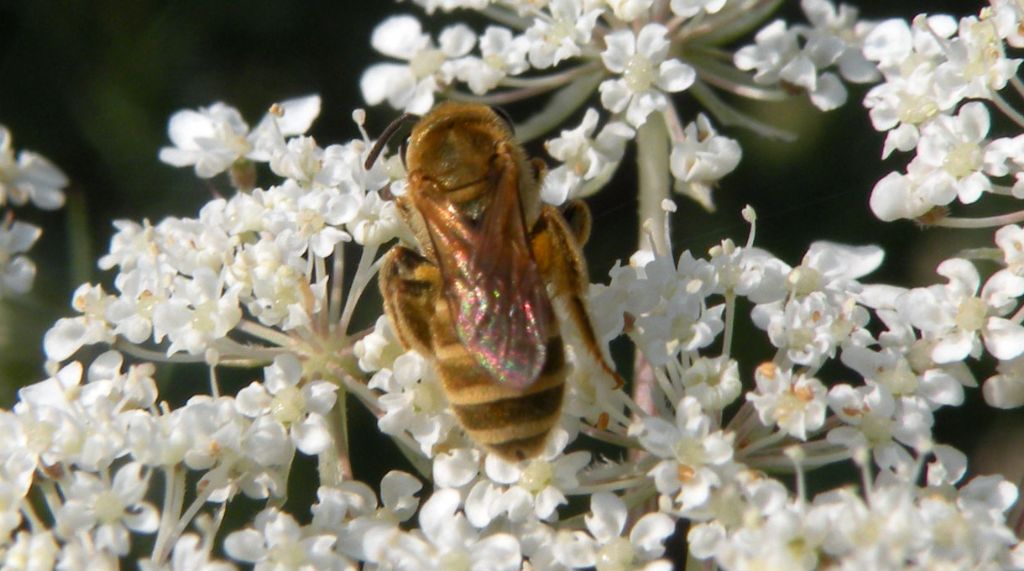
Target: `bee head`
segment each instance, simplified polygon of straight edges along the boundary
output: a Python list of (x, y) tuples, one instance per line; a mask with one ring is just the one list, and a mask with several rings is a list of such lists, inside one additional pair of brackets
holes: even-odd
[(438, 106), (416, 124), (411, 134), (405, 159), (408, 172), (419, 172), (446, 192), (470, 195), (477, 194), (471, 191), (471, 187), (492, 185), (493, 170), (492, 163), (499, 145), (512, 139), (512, 126), (506, 115), (484, 105), (448, 102)]

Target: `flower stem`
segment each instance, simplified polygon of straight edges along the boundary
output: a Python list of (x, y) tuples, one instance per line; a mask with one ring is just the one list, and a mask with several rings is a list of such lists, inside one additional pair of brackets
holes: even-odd
[(995, 92), (992, 92), (991, 97), (993, 104), (1009, 118), (1020, 127), (1024, 127), (1024, 115), (1023, 115), (1012, 107), (1002, 96)]
[(524, 121), (516, 125), (516, 134), (518, 139), (523, 142), (527, 142), (545, 134), (564, 122), (571, 115), (591, 98), (604, 76), (604, 72), (598, 68), (588, 73), (580, 76), (554, 93), (543, 107)]
[(1024, 84), (1018, 76), (1014, 76), (1009, 79), (1011, 84), (1018, 93), (1022, 96), (1024, 96)]
[(948, 217), (939, 220), (930, 225), (939, 227), (971, 229), (972, 228), (985, 228), (1001, 226), (1018, 223), (1024, 221), (1024, 210), (996, 216), (973, 218), (966, 218)]
[(732, 340), (734, 330), (736, 298), (735, 292), (731, 289), (726, 292), (725, 297), (726, 304), (725, 311), (725, 327), (723, 341), (722, 356), (728, 358), (730, 355)]
[(286, 348), (292, 347), (295, 341), (292, 337), (280, 331), (246, 319), (242, 319), (236, 326), (236, 329), (240, 331), (274, 344)]
[(343, 298), (344, 264), (344, 247), (343, 242), (338, 242), (335, 246), (332, 262), (332, 266), (330, 280), (330, 292), (328, 298), (328, 329), (331, 333), (339, 322), (341, 311)]
[(360, 258), (341, 316), (338, 330), (343, 336), (348, 331), (350, 322), (357, 302), (376, 271), (373, 269), (375, 256), (379, 246), (375, 244), (366, 244), (362, 250)]
[(595, 61), (564, 70), (557, 73), (536, 77), (525, 78), (513, 77), (507, 77), (502, 80), (500, 85), (515, 88), (541, 88), (545, 90), (561, 86), (571, 81), (577, 77), (598, 70), (600, 66), (599, 62)]
[(178, 465), (164, 470), (164, 491), (163, 506), (161, 510), (161, 521), (156, 539), (154, 543), (151, 557), (154, 563), (158, 565), (163, 563), (170, 551), (170, 534), (174, 529), (174, 523), (180, 517), (183, 506), (186, 474)]
[(48, 528), (39, 517), (32, 506), (31, 502), (27, 501), (22, 501), (20, 505), (20, 511), (29, 524), (29, 529), (34, 533), (39, 533)]
[(640, 126), (637, 132), (638, 202), (639, 223), (638, 247), (642, 248), (645, 240), (655, 241), (648, 246), (655, 252), (669, 252), (669, 244), (663, 243), (664, 239), (660, 232), (654, 231), (648, 236), (645, 230), (646, 220), (651, 220), (654, 228), (659, 229), (664, 228), (667, 222), (667, 213), (662, 207), (662, 202), (668, 198), (670, 186), (669, 169), (669, 140), (663, 113), (652, 113), (644, 124)]
[(318, 466), (319, 478), (321, 485), (335, 487), (345, 481), (353, 478), (349, 444), (347, 418), (347, 391), (341, 390), (338, 394), (338, 399), (333, 410), (328, 424), (334, 446), (328, 447), (318, 458)]

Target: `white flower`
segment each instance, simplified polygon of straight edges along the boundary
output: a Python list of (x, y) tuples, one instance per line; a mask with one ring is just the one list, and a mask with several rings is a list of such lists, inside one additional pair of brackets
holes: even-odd
[(947, 59), (936, 67), (936, 83), (959, 99), (966, 98), (991, 98), (994, 93), (1002, 89), (1015, 74), (1021, 60), (1007, 58), (1002, 38), (999, 33), (997, 22), (992, 17), (977, 18), (971, 15), (960, 19), (957, 36), (949, 40), (943, 47)]
[(527, 54), (530, 48), (530, 40), (524, 35), (516, 36), (507, 28), (489, 25), (479, 40), (480, 57), (468, 56), (455, 61), (456, 77), (467, 84), (472, 92), (478, 95), (482, 95), (496, 87), (507, 76), (514, 76), (522, 73), (528, 69)]
[(746, 394), (747, 400), (753, 403), (764, 426), (778, 425), (779, 429), (793, 437), (807, 441), (808, 431), (814, 432), (823, 426), (826, 412), (826, 387), (818, 380), (803, 374), (795, 374), (791, 371), (780, 370), (774, 363), (764, 363), (755, 370), (755, 378), (758, 391)]
[(255, 382), (238, 392), (236, 403), (239, 412), (251, 418), (267, 416), (288, 431), (292, 441), (299, 450), (308, 455), (315, 455), (324, 451), (332, 443), (325, 416), (335, 405), (337, 385), (321, 380), (302, 382), (302, 365), (293, 354), (284, 354), (277, 357), (272, 365), (264, 369), (264, 383)]
[(541, 196), (546, 203), (558, 205), (569, 199), (589, 195), (583, 184), (592, 181), (603, 182), (612, 174), (624, 152), (626, 142), (634, 136), (634, 130), (622, 122), (614, 121), (606, 123), (597, 136), (593, 136), (600, 115), (594, 108), (588, 108), (580, 125), (572, 130), (563, 130), (559, 136), (545, 142), (545, 147), (550, 155), (563, 163), (548, 172), (542, 181)]
[(631, 22), (643, 16), (647, 15), (649, 10), (653, 4), (653, 0), (605, 0), (617, 18), (625, 22)]
[(492, 0), (414, 0), (415, 3), (423, 7), (428, 14), (432, 14), (438, 10), (445, 12), (449, 12), (460, 9), (477, 10), (483, 10)]
[(55, 568), (58, 551), (58, 546), (51, 532), (47, 530), (33, 533), (22, 531), (18, 532), (13, 543), (5, 542), (5, 551), (0, 558), (0, 569), (7, 571), (42, 571)]
[(102, 342), (112, 342), (114, 336), (103, 314), (113, 298), (105, 293), (100, 285), (84, 284), (77, 288), (72, 297), (72, 307), (84, 315), (77, 317), (59, 319), (47, 332), (44, 337), (44, 350), (48, 359), (59, 362), (68, 358), (84, 345)]
[(825, 358), (834, 355), (836, 348), (863, 330), (869, 319), (867, 311), (858, 305), (856, 295), (862, 289), (856, 279), (876, 269), (883, 259), (883, 251), (875, 246), (855, 247), (821, 241), (812, 244), (800, 265), (788, 272), (784, 284), (791, 294), (790, 299), (756, 305), (751, 317), (756, 325), (768, 331), (770, 339), (775, 346), (786, 350), (787, 357), (794, 363), (814, 367), (820, 366)]
[(718, 134), (705, 114), (700, 113), (695, 121), (688, 124), (684, 129), (682, 139), (673, 141), (670, 159), (670, 169), (675, 180), (674, 189), (682, 194), (689, 196), (706, 208), (712, 208), (711, 189), (715, 183), (735, 169), (741, 158), (741, 149), (737, 141)]
[(834, 63), (844, 51), (844, 43), (826, 35), (812, 36), (804, 47), (800, 46), (800, 38), (807, 35), (806, 30), (799, 27), (788, 28), (784, 21), (776, 20), (759, 31), (755, 38), (755, 45), (745, 46), (734, 54), (734, 63), (740, 70), (755, 70), (754, 81), (763, 84), (773, 84), (783, 82), (805, 89), (814, 105), (823, 110), (831, 110), (843, 104), (846, 98), (846, 90), (836, 75), (830, 72), (819, 73), (819, 69)]
[(722, 483), (721, 471), (732, 463), (733, 453), (733, 434), (713, 431), (711, 419), (703, 413), (697, 400), (692, 397), (684, 397), (677, 405), (674, 423), (658, 417), (645, 417), (637, 421), (630, 429), (630, 434), (637, 437), (643, 448), (661, 460), (649, 473), (660, 493), (668, 497), (673, 508), (683, 514), (703, 507), (710, 498), (712, 490)]
[(54, 210), (63, 206), (65, 197), (62, 189), (67, 186), (68, 180), (61, 170), (44, 157), (31, 151), (23, 150), (19, 152), (16, 159), (12, 145), (12, 135), (5, 126), (0, 125), (0, 206), (11, 204), (18, 206), (23, 205), (30, 201), (38, 208), (46, 210)]
[(412, 435), (419, 445), (424, 455), (432, 456), (436, 445), (445, 440), (455, 423), (442, 388), (425, 360), (416, 351), (409, 351), (396, 358), (390, 368), (378, 371), (368, 383), (368, 388), (383, 391), (378, 401), (385, 414), (378, 420), (378, 425), (385, 434), (398, 434), (405, 431)]
[[(541, 455), (529, 461), (513, 464), (500, 459), (497, 455), (489, 454), (484, 461), (485, 473), (490, 480), (480, 480), (470, 492), (466, 502), (467, 516), (472, 509), (476, 513), (489, 513), (492, 517), (504, 512), (512, 522), (521, 522), (531, 517), (547, 520), (553, 518), (559, 505), (567, 503), (566, 493), (571, 493), (579, 486), (578, 477), (581, 470), (590, 463), (591, 454), (583, 451), (562, 454), (571, 437), (564, 429), (554, 428)], [(486, 524), (488, 518), (480, 517), (473, 524)], [(472, 506), (474, 502), (482, 503), (481, 507)], [(507, 486), (503, 489), (494, 485)]]
[[(0, 418), (10, 446), (6, 477), (23, 494), (28, 491), (32, 473), (38, 466), (55, 465), (63, 462), (77, 461), (84, 465), (83, 453), (89, 443), (90, 459), (107, 466), (112, 459), (111, 448), (118, 449), (111, 442), (112, 431), (104, 432), (87, 427), (88, 421), (73, 403), (81, 390), (82, 365), (76, 361), (61, 368), (54, 376), (18, 390), (19, 402), (14, 405), (14, 415), (3, 414)], [(110, 421), (109, 417), (95, 421)]]
[(702, 11), (708, 14), (714, 14), (720, 11), (724, 8), (728, 0), (672, 0), (670, 6), (673, 13), (679, 16), (688, 18), (696, 16)]
[[(711, 344), (724, 327), (721, 317), (724, 306), (706, 307), (706, 299), (715, 289), (714, 269), (704, 260), (696, 260), (687, 251), (681, 255), (676, 266), (668, 256), (657, 256), (642, 249), (631, 258), (630, 268), (617, 273), (609, 289), (623, 289), (625, 296), (623, 311), (634, 316), (635, 341), (652, 365), (661, 366), (682, 352), (698, 350)], [(616, 318), (621, 319), (621, 314), (616, 310)]]
[(516, 524), (532, 521), (554, 519), (558, 505), (567, 503), (566, 494), (571, 494), (579, 487), (578, 474), (590, 462), (590, 453), (583, 451), (563, 454), (565, 446), (569, 443), (570, 434), (560, 426), (552, 431), (540, 456), (530, 460), (513, 464), (489, 453), (483, 463), (483, 471), (479, 469), (481, 452), (471, 448), (459, 448), (435, 458), (434, 473), (439, 485), (451, 486), (462, 490), (465, 495), (465, 513), (473, 527), (484, 528), (501, 515)]
[(646, 514), (636, 521), (627, 537), (622, 537), (627, 521), (627, 509), (621, 498), (608, 492), (598, 492), (591, 497), (591, 511), (585, 518), (588, 534), (581, 532), (571, 533), (563, 530), (556, 538), (555, 555), (560, 562), (574, 568), (598, 566), (602, 571), (622, 571), (631, 570), (661, 556), (664, 551), (663, 542), (674, 532), (675, 524), (669, 516), (658, 512)]
[(756, 247), (737, 247), (729, 238), (709, 250), (710, 262), (715, 272), (715, 293), (725, 293), (729, 292), (749, 298), (752, 302), (760, 304), (775, 302), (785, 298), (787, 277), (791, 271), (791, 267), (768, 252)]
[(542, 12), (535, 18), (533, 24), (526, 32), (526, 36), (529, 40), (529, 61), (535, 68), (542, 69), (556, 65), (563, 60), (581, 55), (583, 47), (588, 46), (591, 40), (591, 35), (602, 10), (598, 8), (588, 9), (582, 0), (551, 0), (548, 6), (548, 13)]
[(200, 537), (193, 533), (186, 533), (176, 541), (169, 562), (162, 566), (157, 566), (150, 560), (143, 560), (139, 562), (140, 571), (235, 571), (236, 567), (232, 564), (224, 561), (211, 560), (210, 547), (202, 545)]
[(483, 537), (468, 522), (463, 514), (457, 512), (460, 502), (459, 494), (454, 489), (437, 490), (424, 504), (419, 515), (419, 529), (409, 534), (396, 528), (379, 527), (371, 530), (365, 536), (364, 545), (370, 561), (379, 565), (379, 569), (415, 569), (444, 571), (456, 569), (470, 571), (515, 571), (521, 569), (522, 561), (519, 543), (514, 535), (506, 533), (492, 533)]
[(373, 491), (366, 484), (356, 481), (344, 481), (335, 488), (321, 488), (318, 492), (319, 502), (313, 506), (314, 519), (309, 528), (310, 532), (327, 532), (337, 537), (336, 550), (351, 557), (365, 561), (377, 556), (378, 544), (374, 543), (372, 538), (382, 538), (384, 542), (397, 531), (399, 524), (408, 520), (418, 509), (419, 499), (414, 496), (424, 487), (416, 477), (393, 469), (383, 477), (380, 484), (381, 498), (383, 505), (379, 507)]
[(988, 133), (990, 120), (987, 108), (981, 102), (972, 102), (963, 106), (956, 117), (940, 115), (921, 128), (915, 160), (923, 165), (927, 173), (919, 183), (919, 191), (928, 196), (934, 205), (945, 205), (957, 198), (965, 205), (978, 201), (983, 192), (991, 191), (992, 184), (987, 175), (986, 155), (988, 144), (986, 137)]
[(850, 336), (853, 331), (866, 325), (868, 317), (867, 312), (856, 304), (852, 297), (838, 298), (820, 291), (814, 291), (805, 296), (788, 300), (784, 304), (780, 302), (755, 306), (751, 317), (757, 326), (766, 330), (773, 345), (785, 351), (786, 357), (794, 363), (810, 367), (817, 367), (824, 363), (825, 359), (834, 356), (836, 349)]
[[(347, 543), (362, 541), (356, 533), (350, 534), (345, 533), (355, 519), (366, 516), (372, 516), (377, 508), (377, 499), (372, 489), (364, 483), (357, 480), (346, 480), (333, 487), (320, 486), (317, 491), (317, 502), (312, 505), (311, 510), (313, 518), (309, 528), (319, 531), (334, 533), (340, 537), (339, 551), (349, 553)], [(386, 476), (381, 485), (392, 479)]]
[(222, 338), (238, 323), (242, 316), (237, 289), (224, 287), (219, 277), (212, 271), (202, 268), (189, 279), (179, 275), (175, 280), (174, 292), (168, 300), (155, 308), (153, 315), (153, 327), (154, 339), (159, 342), (166, 336), (170, 339), (168, 355), (182, 350), (192, 354), (201, 354), (216, 340)]
[(685, 387), (685, 395), (694, 397), (704, 410), (722, 410), (736, 400), (742, 392), (742, 387), (737, 362), (726, 357), (709, 358), (701, 357), (682, 373), (681, 381)]
[(670, 44), (666, 36), (668, 30), (661, 24), (652, 23), (646, 25), (636, 34), (628, 30), (614, 31), (605, 37), (606, 47), (601, 56), (606, 68), (615, 74), (621, 74), (621, 78), (605, 80), (599, 87), (603, 107), (617, 113), (625, 111), (626, 121), (637, 128), (644, 123), (651, 112), (663, 109), (670, 103), (664, 92), (677, 92), (685, 90), (695, 81), (696, 73), (692, 67), (673, 58), (666, 60)]
[(866, 58), (863, 52), (865, 38), (877, 25), (873, 22), (858, 21), (858, 9), (844, 3), (837, 8), (830, 0), (801, 0), (801, 7), (812, 27), (804, 32), (808, 38), (805, 50), (814, 53), (818, 62), (836, 65), (842, 77), (849, 81), (861, 83), (878, 81), (879, 75), (877, 67)]
[(342, 225), (354, 220), (362, 202), (362, 193), (353, 189), (321, 188), (305, 189), (288, 179), (284, 184), (270, 188), (262, 195), (268, 208), (263, 217), (263, 226), (275, 236), (296, 235), (292, 239), (301, 239), (312, 254), (323, 259), (330, 256), (338, 243), (351, 240), (349, 234), (341, 229)]
[(380, 245), (400, 235), (404, 226), (397, 212), (394, 201), (382, 199), (377, 192), (368, 192), (353, 220), (345, 224), (356, 243), (365, 246)]
[(377, 371), (391, 366), (395, 359), (404, 352), (390, 325), (387, 315), (382, 315), (377, 319), (371, 332), (357, 341), (353, 348), (353, 353), (356, 357), (361, 370), (368, 373)]
[(1003, 253), (1003, 260), (1008, 270), (1017, 275), (1024, 275), (1024, 228), (1017, 225), (1008, 225), (1002, 227), (996, 231), (994, 241)]
[(228, 169), (238, 160), (243, 158), (262, 161), (269, 160), (271, 153), (284, 145), (283, 136), (303, 134), (320, 112), (320, 99), (317, 95), (282, 101), (265, 115), (256, 128), (251, 131), (236, 109), (219, 102), (197, 111), (189, 110), (179, 111), (172, 116), (168, 125), (168, 134), (174, 146), (161, 148), (159, 160), (177, 167), (194, 165), (197, 177), (210, 178)]
[(1006, 409), (1016, 408), (1024, 405), (1024, 356), (1019, 356), (1013, 359), (1000, 361), (997, 366), (997, 374), (989, 377), (983, 384), (983, 394), (986, 402), (991, 406)]
[(902, 466), (913, 468), (913, 462), (906, 450), (894, 441), (898, 441), (909, 446), (916, 447), (931, 441), (931, 429), (934, 422), (930, 407), (919, 397), (901, 397), (897, 401), (886, 387), (872, 384), (855, 388), (841, 383), (831, 388), (828, 395), (829, 406), (847, 425), (832, 429), (827, 436), (829, 442), (843, 445), (854, 451), (859, 448), (871, 448), (877, 464)]
[(31, 289), (36, 273), (36, 265), (27, 257), (22, 255), (30, 249), (42, 233), (41, 229), (33, 225), (19, 221), (12, 221), (0, 225), (0, 297), (7, 293), (22, 294), (27, 292)]
[(207, 470), (226, 459), (232, 460), (241, 454), (241, 441), (243, 433), (248, 424), (238, 411), (232, 399), (225, 397), (214, 399), (200, 394), (191, 398), (179, 411), (182, 418), (179, 425), (184, 433), (187, 448), (183, 457), (186, 467), (197, 470)]
[(159, 518), (156, 508), (144, 500), (148, 486), (148, 477), (142, 474), (142, 465), (130, 462), (119, 469), (110, 484), (92, 474), (81, 471), (75, 471), (70, 485), (64, 488), (66, 501), (57, 514), (57, 530), (62, 537), (67, 538), (79, 533), (94, 530), (96, 545), (120, 556), (127, 555), (130, 547), (129, 530), (141, 533), (151, 533), (157, 530)]
[[(326, 284), (310, 284), (310, 278), (306, 273), (308, 265), (299, 252), (305, 248), (304, 242), (296, 237), (286, 235), (271, 239), (264, 239), (252, 244), (246, 244), (238, 254), (231, 269), (242, 291), (240, 298), (245, 300), (249, 312), (267, 326), (279, 326), (285, 330), (309, 326), (310, 316), (318, 311), (323, 299), (322, 291)], [(251, 294), (245, 295), (246, 288), (251, 288)]]
[(425, 113), (433, 106), (434, 94), (447, 86), (455, 78), (456, 66), (452, 60), (466, 55), (473, 47), (477, 37), (467, 26), (459, 24), (445, 28), (439, 36), (439, 47), (435, 47), (429, 35), (423, 33), (420, 22), (412, 16), (400, 15), (386, 19), (375, 28), (371, 37), (371, 44), (380, 53), (407, 62), (406, 64), (386, 63), (376, 64), (367, 69), (360, 80), (360, 88), (367, 103), (374, 105), (386, 100), (392, 107), (419, 114)]
[(922, 183), (931, 170), (919, 161), (911, 161), (907, 168), (907, 174), (891, 172), (876, 183), (872, 190), (869, 202), (872, 212), (882, 221), (889, 222), (901, 219), (914, 219), (925, 215), (944, 200), (948, 203), (953, 197), (931, 197), (927, 191), (936, 187), (924, 187)]
[(333, 549), (337, 539), (332, 535), (316, 534), (301, 526), (289, 515), (272, 508), (259, 512), (252, 527), (229, 534), (224, 542), (225, 552), (234, 559), (254, 564), (255, 571), (274, 571), (284, 569), (335, 569), (341, 571), (355, 571), (355, 565)]
[(1024, 327), (1000, 316), (1011, 311), (1017, 297), (1024, 294), (1024, 279), (1005, 270), (994, 273), (986, 282), (978, 297), (980, 278), (975, 267), (966, 260), (955, 258), (944, 261), (936, 271), (950, 281), (946, 284), (912, 289), (899, 301), (899, 310), (913, 326), (921, 330), (923, 337), (934, 341), (931, 357), (936, 363), (951, 363), (965, 359), (969, 355), (976, 356), (980, 354), (982, 340), (989, 352), (998, 359), (1005, 360), (1014, 358), (1024, 352)]
[(1024, 47), (1024, 34), (1021, 30), (1019, 25), (1021, 21), (1024, 21), (1024, 7), (1017, 4), (1015, 0), (994, 0), (990, 3), (993, 11), (991, 14), (992, 19), (995, 23), (999, 36), (1005, 39), (1007, 44), (1015, 48)]

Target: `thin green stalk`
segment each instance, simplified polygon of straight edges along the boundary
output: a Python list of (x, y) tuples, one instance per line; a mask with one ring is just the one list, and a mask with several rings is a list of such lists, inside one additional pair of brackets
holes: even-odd
[(994, 92), (992, 94), (991, 100), (996, 107), (1001, 111), (1011, 120), (1019, 126), (1024, 127), (1024, 114), (1022, 114), (1013, 108), (1002, 96)]
[[(669, 140), (663, 113), (651, 113), (645, 123), (638, 128), (637, 135), (638, 196), (639, 205), (638, 210), (640, 228), (637, 243), (641, 248), (646, 238), (656, 242), (650, 245), (655, 252), (669, 252), (669, 244), (664, 243), (663, 233), (658, 231), (665, 227), (667, 214), (662, 207), (662, 202), (669, 197), (670, 182), (669, 155)], [(651, 220), (653, 225), (649, 238), (645, 230), (646, 220)]]
[(726, 358), (730, 357), (732, 341), (734, 331), (736, 296), (735, 291), (728, 290), (725, 295), (726, 306), (725, 309), (725, 325), (722, 354)]
[(1024, 210), (1006, 214), (988, 217), (970, 218), (947, 217), (933, 223), (932, 226), (951, 228), (988, 228), (1024, 222)]
[(332, 262), (332, 267), (330, 279), (330, 292), (328, 298), (328, 330), (333, 333), (334, 329), (337, 325), (341, 314), (343, 294), (344, 268), (344, 242), (340, 242), (335, 245)]
[(170, 534), (174, 529), (174, 524), (181, 515), (185, 493), (186, 473), (178, 465), (164, 471), (164, 490), (163, 505), (161, 511), (161, 520), (156, 540), (155, 539), (151, 556), (154, 564), (159, 565), (164, 562), (171, 549), (171, 545), (169, 542)]
[(338, 401), (331, 413), (328, 425), (334, 445), (319, 455), (318, 469), (320, 484), (324, 486), (336, 487), (346, 480), (351, 480), (353, 476), (350, 456), (348, 426), (347, 421), (347, 391), (343, 389), (338, 392)]

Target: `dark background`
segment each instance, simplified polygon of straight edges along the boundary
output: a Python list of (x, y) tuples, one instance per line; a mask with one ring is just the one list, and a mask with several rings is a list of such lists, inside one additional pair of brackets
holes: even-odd
[[(112, 220), (192, 216), (210, 196), (210, 185), (194, 177), (191, 168), (176, 169), (157, 161), (158, 148), (167, 144), (166, 121), (174, 111), (224, 101), (239, 108), (253, 126), (272, 102), (315, 92), (323, 97), (323, 110), (311, 132), (322, 146), (359, 136), (350, 118), (352, 109), (362, 105), (357, 80), (368, 65), (383, 58), (368, 48), (372, 27), (390, 13), (423, 13), (411, 3), (308, 1), (304, 2), (114, 1), (0, 1), (0, 121), (13, 131), (15, 148), (37, 150), (60, 166), (71, 180), (68, 207), (55, 213), (20, 208), (17, 216), (45, 227), (45, 234), (30, 255), (40, 267), (34, 292), (27, 297), (0, 302), (0, 404), (12, 404), (16, 387), (42, 378), (40, 339), (54, 319), (70, 313), (69, 295), (82, 280), (110, 283), (112, 276), (96, 269), (95, 259), (107, 249)], [(796, 143), (771, 142), (732, 128), (723, 132), (742, 141), (744, 157), (738, 172), (726, 178), (714, 194), (719, 210), (711, 215), (681, 197), (674, 227), (675, 250), (691, 249), (699, 257), (726, 236), (745, 243), (748, 228), (738, 214), (744, 204), (754, 205), (759, 215), (757, 243), (796, 266), (812, 240), (884, 245), (888, 258), (872, 280), (909, 286), (935, 283), (934, 266), (961, 248), (991, 245), (991, 232), (922, 231), (909, 223), (879, 223), (866, 205), (871, 188), (886, 172), (902, 168), (907, 157), (879, 161), (883, 136), (873, 131), (860, 101), (865, 90), (853, 87), (848, 104), (839, 111), (818, 114), (805, 102), (752, 106), (752, 111), (801, 135)], [(620, 177), (590, 201), (597, 230), (586, 251), (594, 281), (604, 281), (615, 259), (626, 259), (635, 247), (635, 174), (628, 154)], [(940, 439), (965, 447), (995, 425), (1000, 436), (1019, 414), (996, 412), (978, 405), (979, 391), (970, 391), (971, 404), (939, 415)], [(873, 18), (913, 15), (927, 5), (932, 12), (975, 13), (981, 2), (947, 0), (942, 2), (863, 2), (862, 15)], [(398, 112), (384, 107), (369, 110), (369, 131), (377, 134)], [(679, 103), (685, 121), (691, 121), (697, 109), (684, 92)], [(798, 2), (790, 1), (781, 12), (791, 23), (800, 20)], [(424, 22), (434, 30), (459, 16), (437, 14)], [(852, 373), (841, 369), (831, 380), (850, 380)], [(744, 351), (742, 329), (737, 350)]]

